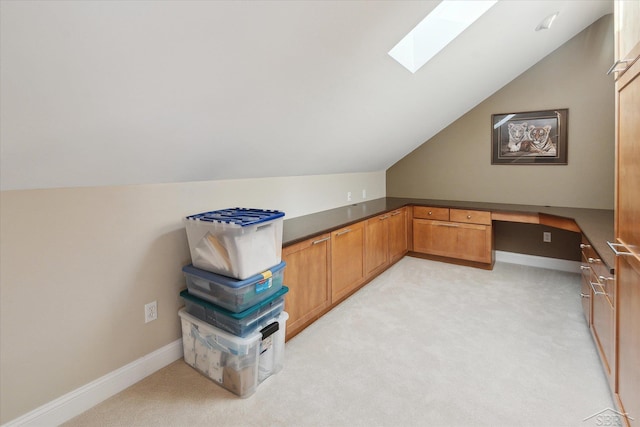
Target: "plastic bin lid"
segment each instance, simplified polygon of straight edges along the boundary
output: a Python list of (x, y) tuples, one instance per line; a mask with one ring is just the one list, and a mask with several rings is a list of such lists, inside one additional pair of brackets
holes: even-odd
[(276, 210), (266, 210), (247, 208), (237, 208), (232, 208), (207, 212), (191, 215), (186, 217), (187, 220), (191, 220), (213, 222), (231, 224), (243, 227), (273, 220), (285, 216), (284, 212)]
[(183, 272), (218, 284), (233, 288), (239, 288), (259, 282), (280, 271), (286, 266), (286, 263), (283, 261), (278, 264), (263, 272), (252, 276), (246, 279), (242, 280), (235, 279), (227, 276), (221, 275), (197, 268), (190, 264), (182, 268)]
[(223, 314), (238, 320), (242, 319), (250, 315), (264, 307), (270, 304), (275, 300), (284, 296), (289, 291), (288, 287), (284, 286), (274, 294), (265, 300), (253, 306), (246, 310), (239, 313), (235, 313), (204, 300), (188, 293), (186, 289), (180, 292), (180, 296), (185, 299), (205, 307), (209, 309)]

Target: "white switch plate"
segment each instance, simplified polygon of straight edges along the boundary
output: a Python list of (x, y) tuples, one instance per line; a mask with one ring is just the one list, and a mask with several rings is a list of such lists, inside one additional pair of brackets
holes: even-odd
[(551, 232), (543, 232), (543, 242), (551, 242)]
[(352, 194), (351, 192), (347, 192), (347, 201), (352, 201)]

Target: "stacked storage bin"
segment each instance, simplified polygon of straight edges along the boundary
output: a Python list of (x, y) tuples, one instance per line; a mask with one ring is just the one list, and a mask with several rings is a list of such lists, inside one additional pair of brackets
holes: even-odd
[(283, 213), (278, 211), (238, 208), (232, 208), (193, 215), (184, 219), (193, 264), (183, 267), (187, 288), (180, 293), (186, 305), (179, 312), (182, 325), (184, 356), (185, 362), (223, 387), (241, 397), (247, 397), (254, 393), (260, 383), (283, 368), (285, 331), (288, 315), (284, 310), (284, 297), (288, 290), (283, 284), (285, 263), (281, 262)]

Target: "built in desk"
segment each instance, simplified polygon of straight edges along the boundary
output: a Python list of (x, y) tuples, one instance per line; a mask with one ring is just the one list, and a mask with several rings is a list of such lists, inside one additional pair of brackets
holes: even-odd
[(407, 198), (386, 197), (328, 210), (312, 214), (285, 220), (283, 227), (283, 246), (288, 246), (324, 233), (359, 222), (383, 213), (406, 206), (430, 206), (491, 212), (491, 220), (539, 224), (582, 233), (586, 236), (609, 270), (613, 275), (615, 256), (608, 246), (607, 241), (614, 242), (614, 211), (610, 210), (511, 204)]

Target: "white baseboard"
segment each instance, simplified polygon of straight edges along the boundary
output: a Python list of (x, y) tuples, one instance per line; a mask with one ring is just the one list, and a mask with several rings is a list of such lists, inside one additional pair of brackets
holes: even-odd
[(183, 357), (182, 339), (179, 339), (135, 361), (50, 402), (28, 413), (5, 424), (1, 427), (28, 426), (57, 426), (84, 412), (92, 407), (132, 385), (171, 363)]
[(518, 264), (568, 272), (575, 273), (579, 273), (581, 263), (578, 261), (573, 261), (530, 255), (500, 251), (495, 251), (495, 261), (500, 262)]

